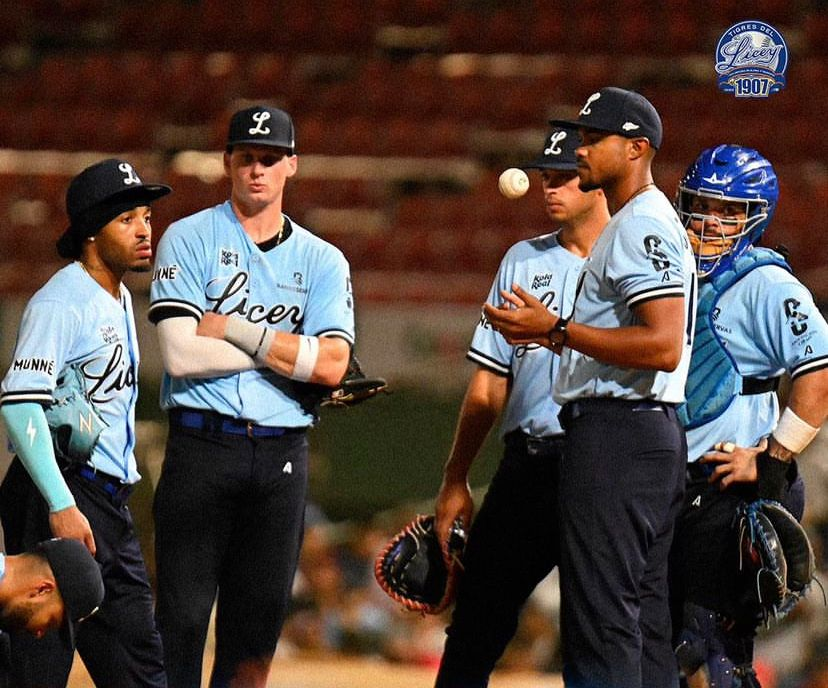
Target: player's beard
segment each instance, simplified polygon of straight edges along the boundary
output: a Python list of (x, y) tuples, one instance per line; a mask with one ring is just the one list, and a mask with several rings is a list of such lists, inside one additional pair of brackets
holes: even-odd
[(16, 604), (0, 611), (0, 629), (7, 631), (18, 631), (25, 630), (34, 613), (32, 607), (22, 604)]
[(585, 193), (596, 190), (602, 188), (600, 184), (594, 180), (590, 179), (585, 180), (581, 179), (578, 186), (579, 190)]

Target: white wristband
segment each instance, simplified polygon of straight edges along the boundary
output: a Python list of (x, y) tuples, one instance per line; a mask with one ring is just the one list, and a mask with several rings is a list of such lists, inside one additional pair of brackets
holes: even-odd
[(295, 359), (293, 372), (290, 376), (292, 380), (307, 381), (311, 378), (315, 367), (319, 352), (319, 341), (317, 337), (312, 337), (299, 335), (299, 344), (296, 359)]
[(772, 434), (776, 441), (794, 454), (799, 454), (806, 448), (818, 433), (819, 429), (812, 426), (801, 419), (787, 406)]
[(275, 335), (274, 331), (266, 327), (255, 324), (241, 318), (229, 317), (225, 329), (224, 339), (236, 346), (259, 362), (264, 362)]

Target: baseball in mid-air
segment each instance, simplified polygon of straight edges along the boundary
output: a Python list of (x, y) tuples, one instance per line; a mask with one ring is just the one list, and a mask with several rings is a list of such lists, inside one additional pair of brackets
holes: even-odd
[(499, 176), (498, 187), (503, 196), (510, 199), (514, 199), (523, 196), (527, 191), (529, 187), (529, 179), (526, 173), (522, 169), (516, 168), (508, 168)]

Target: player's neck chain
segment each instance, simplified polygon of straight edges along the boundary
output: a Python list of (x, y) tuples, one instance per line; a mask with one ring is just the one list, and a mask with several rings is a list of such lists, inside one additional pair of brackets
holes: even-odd
[(628, 204), (636, 197), (651, 187), (655, 187), (654, 182), (648, 182), (642, 186), (632, 193), (628, 199), (619, 207), (619, 211)]

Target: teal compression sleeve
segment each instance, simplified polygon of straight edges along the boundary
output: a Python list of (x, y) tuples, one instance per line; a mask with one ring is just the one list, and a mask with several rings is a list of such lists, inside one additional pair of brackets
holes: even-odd
[(75, 501), (64, 480), (55, 459), (51, 436), (43, 409), (38, 403), (27, 403), (0, 405), (0, 415), (4, 419), (9, 436), (20, 459), (49, 506), (51, 512), (55, 512), (75, 505)]

